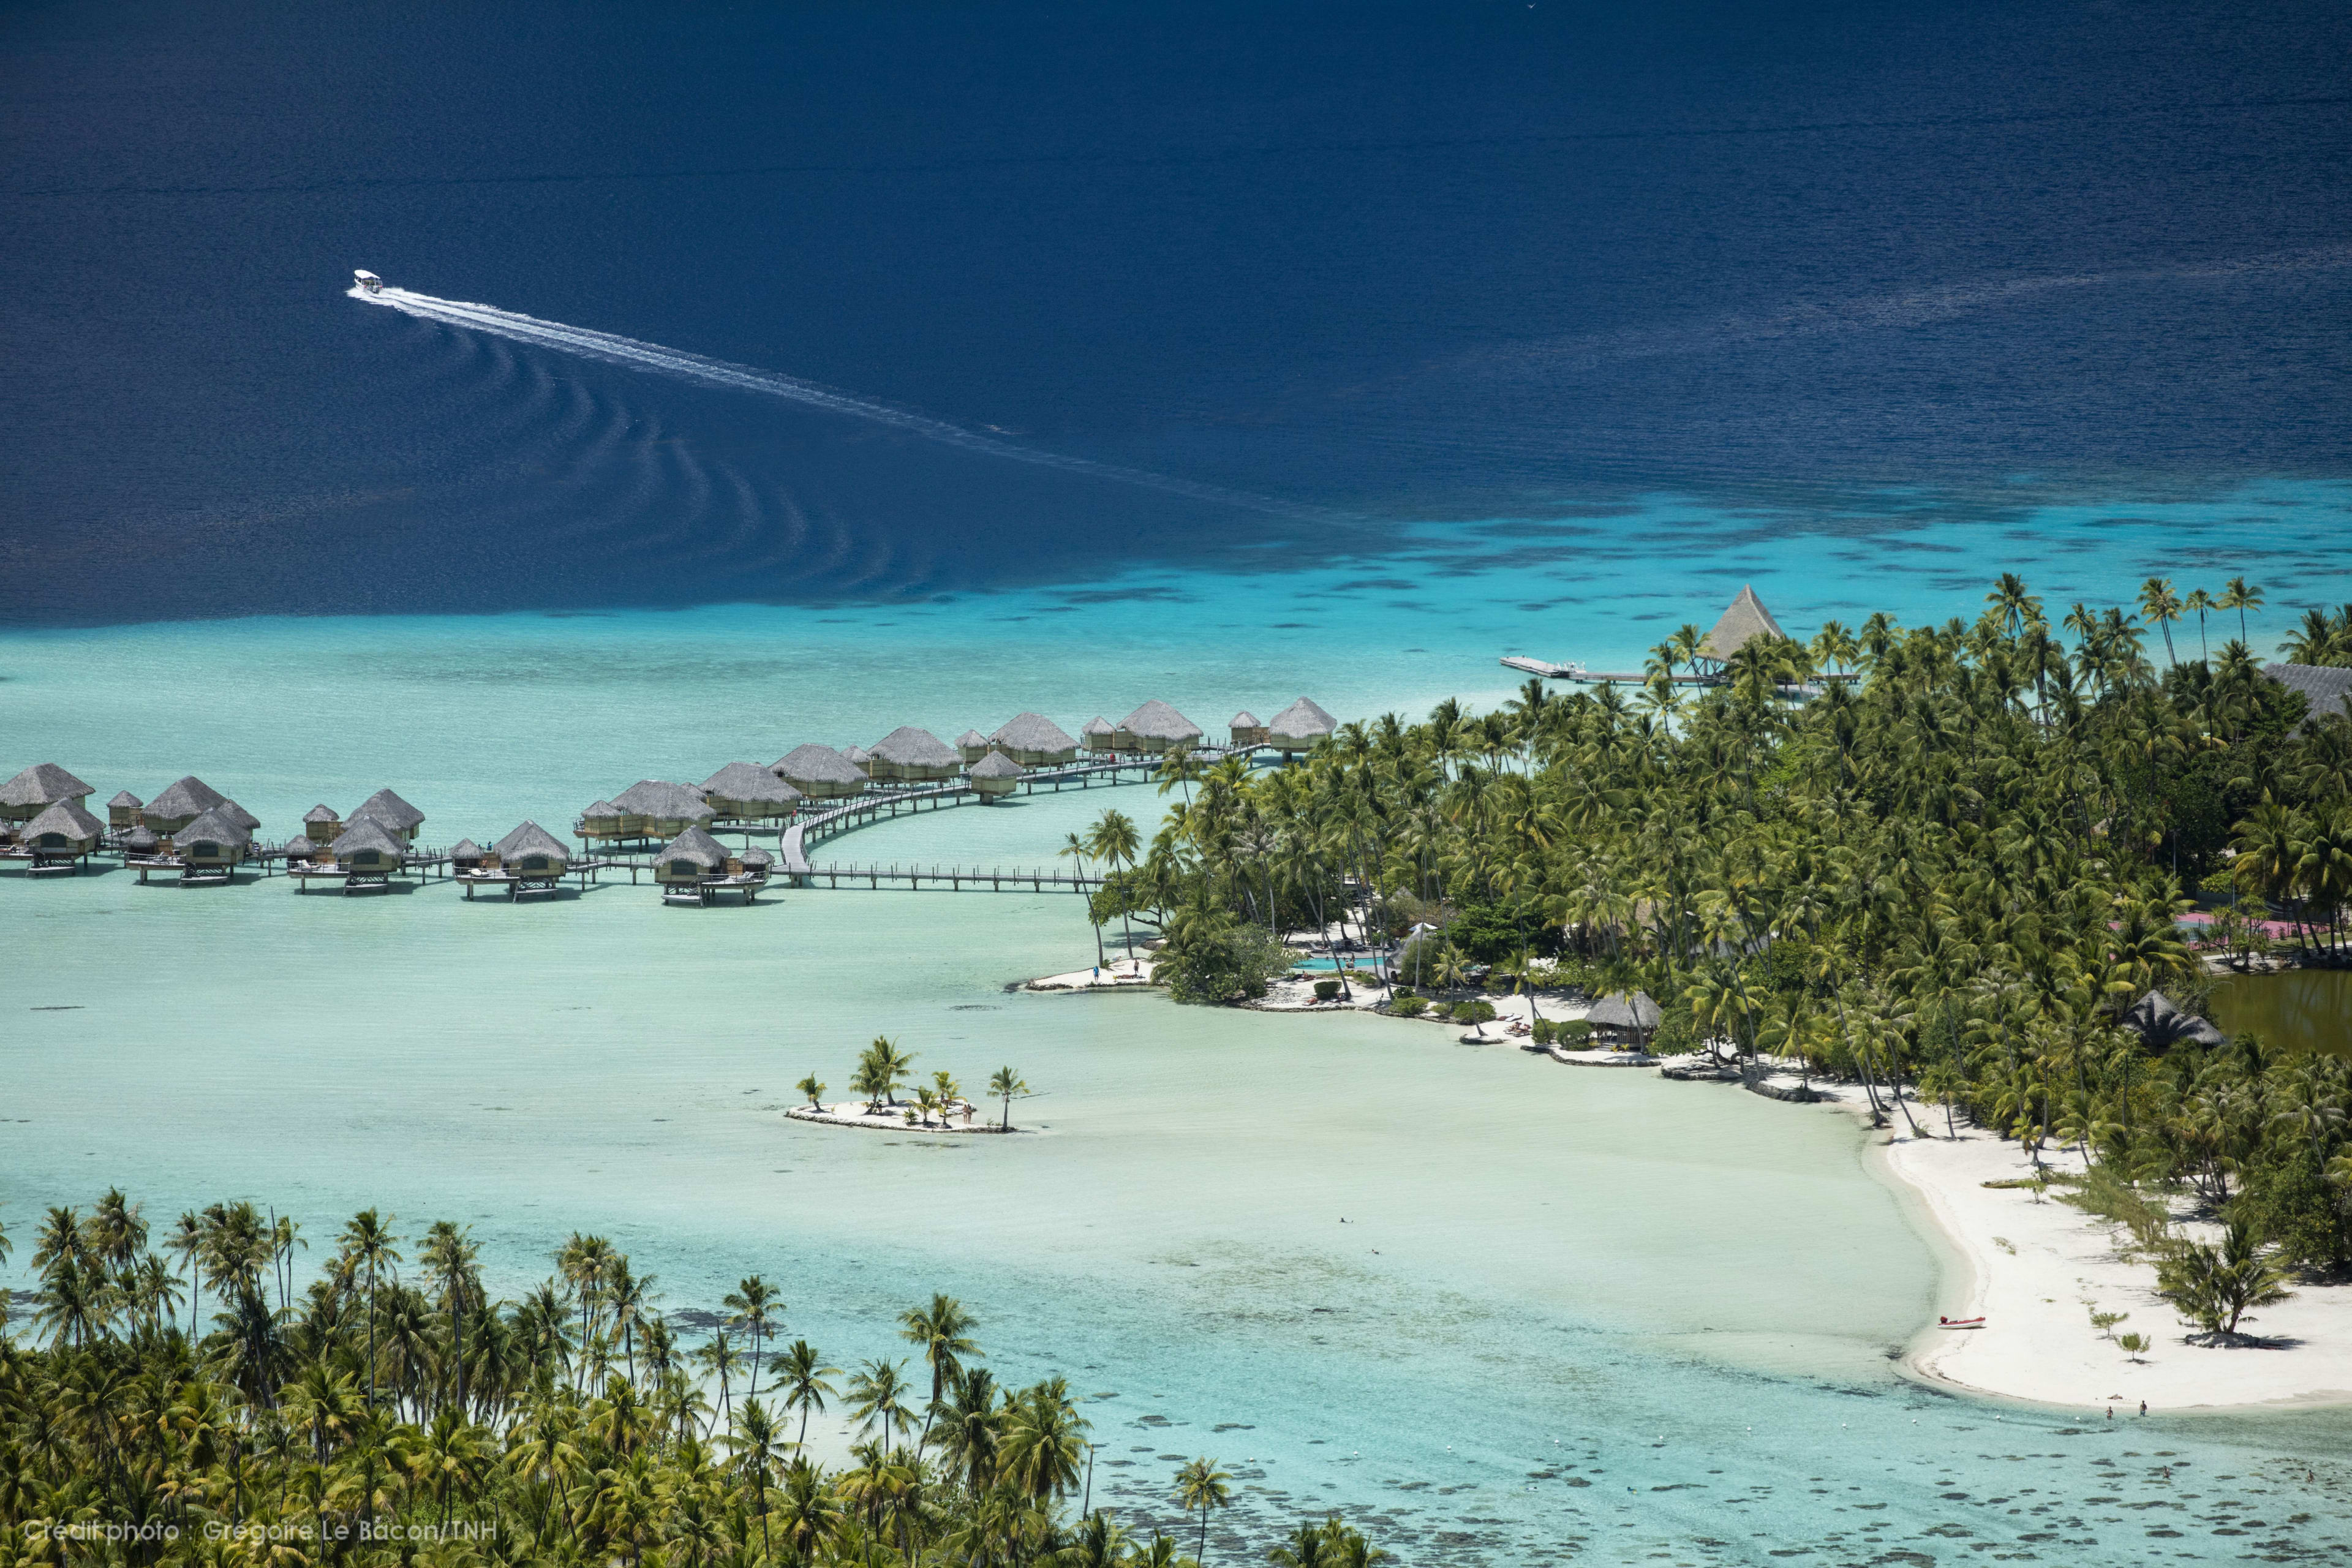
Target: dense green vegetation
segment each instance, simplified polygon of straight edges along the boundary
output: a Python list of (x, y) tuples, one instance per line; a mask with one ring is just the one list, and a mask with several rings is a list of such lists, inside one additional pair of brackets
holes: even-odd
[[(743, 1279), (704, 1342), (691, 1348), (658, 1309), (657, 1283), (600, 1237), (574, 1235), (555, 1253), (556, 1274), (517, 1301), (491, 1299), (466, 1228), (442, 1222), (404, 1241), (375, 1210), (352, 1217), (314, 1279), (298, 1289), (299, 1227), (242, 1202), (184, 1215), (154, 1247), (139, 1207), (110, 1191), (89, 1215), (52, 1208), (34, 1241), (38, 1345), (0, 1340), (0, 1563), (201, 1563), (205, 1568), (625, 1563), (631, 1568), (763, 1568), (798, 1564), (1139, 1565), (1171, 1568), (1207, 1550), (1210, 1516), (1231, 1500), (1227, 1476), (1203, 1458), (1173, 1477), (1170, 1504), (1199, 1518), (1183, 1533), (1130, 1537), (1104, 1510), (1073, 1517), (1088, 1492), (1087, 1418), (1058, 1376), (1016, 1390), (996, 1385), (961, 1305), (943, 1295), (905, 1311), (895, 1327), (917, 1363), (876, 1358), (844, 1374), (803, 1339), (783, 1343), (785, 1302), (759, 1275)], [(1383, 1555), (1338, 1519), (1315, 1519), (1269, 1552), (1274, 1563), (1360, 1568)], [(812, 1414), (848, 1413), (861, 1436), (845, 1468), (827, 1471), (802, 1452)]]
[[(1702, 638), (1686, 626), (1654, 650), (1645, 689), (1557, 695), (1532, 680), (1505, 710), (1481, 715), (1447, 701), (1417, 724), (1392, 715), (1345, 726), (1300, 765), (1253, 774), (1240, 760), (1169, 763), (1162, 790), (1182, 790), (1146, 852), (1107, 878), (1095, 917), (1148, 919), (1166, 933), (1160, 965), (1180, 1000), (1228, 1000), (1262, 984), (1273, 937), (1288, 930), (1374, 939), (1432, 925), (1404, 954), (1405, 974), (1424, 993), (1552, 982), (1650, 992), (1665, 1008), (1656, 1047), (1769, 1054), (1860, 1080), (1884, 1116), (1974, 1121), (2041, 1150), (2067, 1145), (2131, 1184), (2186, 1189), (2247, 1229), (2246, 1246), (2300, 1267), (2352, 1256), (2344, 1058), (2273, 1059), (2257, 1041), (2159, 1048), (2122, 1025), (2126, 1008), (2153, 987), (2196, 1011), (2209, 980), (2179, 918), (2201, 900), (2222, 914), (2221, 940), (2243, 954), (2273, 942), (2305, 962), (2342, 961), (2352, 879), (2352, 721), (2306, 712), (2304, 699), (2265, 677), (2241, 636), (2206, 654), (2209, 621), (2261, 605), (2242, 580), (2218, 595), (2150, 581), (2136, 614), (2074, 605), (2054, 626), (2023, 583), (2004, 577), (1977, 620), (1907, 629), (1875, 615), (1855, 633), (1832, 622), (1807, 644), (1759, 637), (1740, 647), (1695, 697), (1670, 679), (1695, 665)], [(2352, 660), (2352, 606), (2299, 632), (2298, 656)], [(2194, 616), (2200, 657), (2175, 658), (2174, 625)]]

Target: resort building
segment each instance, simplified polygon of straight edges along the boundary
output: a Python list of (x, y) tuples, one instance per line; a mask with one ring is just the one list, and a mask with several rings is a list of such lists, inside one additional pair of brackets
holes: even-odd
[(58, 764), (44, 763), (26, 768), (0, 785), (0, 820), (26, 823), (44, 813), (51, 805), (70, 801), (80, 808), (93, 788)]
[(700, 789), (717, 821), (731, 823), (775, 822), (791, 816), (804, 797), (803, 793), (765, 768), (744, 762), (730, 763), (706, 780)]
[(1587, 1016), (1598, 1042), (1613, 1047), (1629, 1047), (1637, 1050), (1644, 1049), (1663, 1020), (1659, 1005), (1643, 991), (1630, 994), (1612, 993), (1594, 1005)]
[(189, 872), (226, 875), (243, 860), (252, 842), (252, 830), (231, 811), (234, 804), (224, 799), (173, 831), (170, 837), (174, 856)]
[(1013, 793), (1026, 770), (1001, 752), (992, 751), (969, 769), (969, 779), (972, 787), (985, 801), (1001, 798)]
[(128, 829), (141, 825), (142, 819), (142, 803), (128, 791), (121, 791), (108, 803), (108, 825), (114, 829)]
[(355, 813), (345, 830), (328, 847), (336, 866), (349, 876), (363, 878), (387, 878), (403, 868), (406, 842), (387, 821), (363, 812)]
[(643, 779), (617, 795), (609, 803), (620, 815), (618, 836), (628, 838), (667, 838), (691, 828), (706, 827), (717, 815), (699, 792), (683, 784)]
[(993, 749), (1025, 767), (1053, 766), (1075, 763), (1080, 751), (1078, 742), (1043, 715), (1025, 710), (998, 729), (989, 740)]
[(1745, 585), (1700, 644), (1693, 662), (1701, 674), (1717, 675), (1743, 646), (1759, 636), (1782, 640), (1787, 636), (1748, 585)]
[(666, 886), (698, 886), (703, 879), (723, 874), (730, 857), (725, 847), (699, 826), (689, 826), (663, 847), (658, 856), (655, 872), (656, 882)]
[(486, 852), (474, 841), (469, 837), (462, 838), (447, 851), (448, 863), (453, 869), (461, 871), (474, 869), (482, 864)]
[(127, 861), (153, 858), (161, 854), (162, 839), (153, 830), (142, 825), (125, 831), (119, 841)]
[(2264, 675), (2306, 698), (2308, 710), (2305, 722), (2329, 716), (2352, 716), (2352, 668), (2282, 663), (2263, 666)]
[(418, 829), (425, 819), (425, 814), (387, 787), (378, 791), (354, 811), (352, 819), (371, 818), (380, 823), (404, 845), (414, 843)]
[(1085, 751), (1091, 754), (1108, 755), (1116, 752), (1117, 731), (1105, 717), (1097, 715), (1082, 726), (1081, 740)]
[[(187, 775), (174, 782), (149, 802), (142, 811), (143, 825), (170, 838), (210, 811), (231, 803), (194, 775)], [(246, 826), (248, 844), (251, 826)]]
[(1267, 735), (1266, 727), (1246, 710), (1235, 714), (1230, 724), (1231, 748), (1234, 750), (1247, 750), (1266, 744)]
[(575, 824), (575, 831), (582, 838), (592, 842), (614, 840), (625, 836), (622, 829), (623, 815), (618, 807), (610, 801), (599, 800), (586, 808)]
[(1113, 734), (1113, 749), (1120, 752), (1159, 755), (1177, 747), (1195, 745), (1203, 738), (1203, 731), (1168, 704), (1157, 699), (1145, 702), (1121, 721)]
[(305, 814), (303, 819), (305, 835), (316, 843), (323, 846), (331, 843), (342, 831), (341, 819), (333, 810), (323, 804), (314, 805)]
[(26, 824), (21, 836), (21, 844), (32, 853), (34, 871), (77, 866), (95, 849), (105, 826), (83, 807), (80, 797), (61, 799), (48, 805)]
[(903, 725), (880, 741), (872, 751), (868, 772), (875, 780), (900, 783), (938, 783), (953, 779), (962, 768), (964, 759), (956, 751), (928, 731), (915, 727)]
[[(288, 840), (281, 852), (289, 865), (318, 863), (332, 859), (326, 846), (313, 839), (306, 833)], [(127, 837), (125, 843), (127, 848), (130, 841)]]
[(498, 860), (499, 868), (524, 880), (559, 879), (568, 868), (570, 858), (568, 845), (533, 822), (527, 820), (493, 845), (490, 854)]
[(861, 773), (869, 777), (873, 776), (872, 763), (872, 754), (863, 748), (854, 744), (843, 749), (841, 755)]
[(1302, 696), (1267, 724), (1265, 743), (1281, 750), (1286, 759), (1311, 750), (1317, 743), (1334, 733), (1338, 725), (1332, 716), (1309, 699)]
[(770, 771), (807, 797), (817, 799), (843, 798), (863, 793), (868, 782), (865, 773), (840, 752), (814, 742), (795, 748), (770, 767)]
[(955, 743), (962, 762), (967, 765), (979, 762), (988, 753), (990, 743), (989, 738), (973, 729), (967, 731), (958, 737)]

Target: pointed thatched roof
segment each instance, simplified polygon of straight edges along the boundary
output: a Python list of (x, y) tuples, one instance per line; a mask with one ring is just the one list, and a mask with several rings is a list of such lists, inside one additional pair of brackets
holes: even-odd
[(336, 812), (323, 804), (315, 805), (304, 814), (302, 820), (307, 824), (339, 824), (341, 819)]
[(215, 809), (236, 821), (250, 834), (260, 826), (259, 820), (232, 799), (225, 799)]
[(953, 767), (962, 762), (960, 753), (928, 731), (913, 726), (901, 726), (877, 742), (871, 752), (872, 758), (899, 767)]
[(136, 811), (142, 808), (142, 803), (134, 795), (126, 790), (121, 792), (108, 803), (110, 809), (125, 809)]
[(493, 845), (493, 849), (502, 861), (509, 863), (528, 855), (539, 854), (569, 861), (570, 850), (565, 843), (532, 821), (527, 820)]
[(805, 797), (802, 792), (772, 771), (746, 762), (730, 763), (706, 780), (700, 789), (708, 799), (788, 805)]
[(1097, 715), (1086, 722), (1082, 727), (1081, 734), (1088, 736), (1108, 735), (1115, 732), (1115, 727), (1104, 717)]
[(425, 821), (425, 814), (387, 787), (373, 794), (352, 813), (352, 818), (372, 817), (383, 823), (397, 833), (406, 834)]
[(191, 820), (225, 803), (226, 799), (194, 775), (187, 775), (176, 781), (150, 801), (144, 809), (149, 817), (167, 820), (186, 818)]
[(1155, 699), (1141, 705), (1119, 723), (1118, 729), (1140, 739), (1169, 742), (1201, 739), (1204, 731), (1164, 701)]
[(591, 822), (601, 821), (609, 823), (616, 820), (623, 814), (614, 803), (608, 800), (600, 800), (588, 806), (582, 814), (583, 821)]
[(613, 798), (612, 805), (624, 814), (667, 820), (709, 821), (715, 814), (699, 792), (685, 784), (659, 780), (641, 780)]
[(771, 771), (787, 782), (800, 786), (855, 784), (864, 784), (866, 776), (844, 753), (813, 742), (795, 748), (772, 765)]
[(104, 832), (104, 825), (79, 805), (76, 799), (62, 799), (48, 805), (27, 823), (23, 835), (28, 840), (48, 833), (58, 833), (73, 840), (93, 841)]
[(1294, 743), (1300, 749), (1311, 747), (1317, 741), (1331, 735), (1338, 726), (1332, 716), (1309, 699), (1302, 696), (1266, 724), (1269, 741), (1276, 744)]
[(714, 872), (724, 865), (730, 854), (723, 847), (700, 826), (688, 828), (665, 847), (659, 853), (658, 859), (665, 864), (673, 860), (684, 859)]
[[(323, 853), (323, 847), (304, 834), (289, 839), (283, 847), (283, 852), (291, 859), (308, 859), (315, 854)], [(130, 836), (126, 836), (126, 847)]]
[(737, 858), (747, 870), (764, 871), (771, 869), (774, 863), (775, 856), (769, 851), (758, 848), (748, 848), (740, 852)]
[(841, 755), (854, 766), (863, 770), (866, 765), (872, 761), (873, 753), (854, 743), (841, 751)]
[(92, 787), (56, 763), (42, 763), (25, 769), (0, 785), (0, 808), (44, 806), (59, 801), (82, 798), (92, 793)]
[(350, 825), (329, 846), (329, 851), (339, 859), (362, 852), (370, 850), (397, 858), (404, 854), (404, 843), (389, 823), (374, 816), (355, 814)]
[(1594, 1026), (1635, 1029), (1646, 1032), (1655, 1030), (1663, 1021), (1659, 1005), (1645, 992), (1637, 991), (1629, 996), (1623, 993), (1612, 993), (1594, 1005), (1588, 1015), (1587, 1021)]
[(478, 861), (484, 853), (480, 846), (468, 837), (460, 839), (448, 852), (450, 859), (454, 862)]
[(1780, 639), (1787, 636), (1749, 586), (1745, 584), (1697, 649), (1700, 657), (1718, 662), (1727, 661), (1741, 647), (1759, 635)]
[(2121, 1022), (2141, 1035), (2150, 1045), (2161, 1048), (2186, 1040), (2209, 1048), (2225, 1043), (2222, 1032), (2209, 1021), (2183, 1010), (2161, 991), (2150, 990), (2126, 1012)]
[(1025, 775), (1026, 770), (1000, 752), (992, 750), (987, 755), (971, 766), (969, 775), (975, 779), (992, 779), (1016, 778)]
[(1241, 710), (1235, 714), (1229, 724), (1229, 728), (1234, 730), (1255, 730), (1265, 728), (1259, 720), (1247, 710)]
[(984, 748), (989, 744), (989, 738), (983, 735), (975, 729), (971, 729), (957, 737), (955, 744), (960, 748), (969, 747)]
[(252, 841), (251, 830), (225, 809), (230, 803), (224, 802), (223, 805), (205, 810), (173, 837), (181, 847), (201, 842), (211, 842), (240, 847), (249, 846)]
[(1047, 718), (1032, 711), (1024, 711), (999, 728), (989, 739), (991, 743), (1016, 752), (1075, 752), (1078, 742)]
[(152, 829), (142, 826), (125, 831), (120, 841), (123, 849), (131, 854), (152, 855), (161, 847), (161, 837)]

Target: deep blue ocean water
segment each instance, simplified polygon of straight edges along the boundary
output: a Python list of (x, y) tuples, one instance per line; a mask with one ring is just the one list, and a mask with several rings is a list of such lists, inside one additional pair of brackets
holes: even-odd
[[(2352, 16), (2325, 5), (1566, 5), (825, 6), (18, 5), (0, 17), (0, 618), (14, 622), (935, 596), (1109, 579), (1125, 568), (1248, 570), (1273, 546), (1380, 559), (1407, 524), (1476, 522), (1562, 555), (1559, 523), (1707, 564), (1674, 524), (1902, 541), (1928, 521), (2000, 522), (2050, 505), (2189, 505), (2257, 483), (2346, 478), (2352, 308)], [(944, 446), (902, 429), (362, 309), (341, 293), (357, 265), (405, 287), (777, 372), (1041, 450), (1266, 498), (1238, 506)], [(2236, 565), (2325, 575), (2330, 562), (2241, 532)]]

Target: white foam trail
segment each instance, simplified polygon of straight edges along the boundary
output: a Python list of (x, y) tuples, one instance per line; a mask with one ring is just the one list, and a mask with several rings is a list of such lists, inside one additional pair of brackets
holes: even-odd
[(1265, 513), (1314, 521), (1342, 521), (1346, 514), (1142, 470), (1033, 448), (982, 435), (950, 423), (846, 395), (793, 377), (670, 349), (604, 331), (551, 321), (479, 303), (450, 300), (387, 286), (374, 293), (354, 285), (346, 294), (356, 300), (389, 307), (413, 316), (476, 330), (530, 344), (719, 386), (775, 396), (827, 412), (887, 426), (963, 450)]

